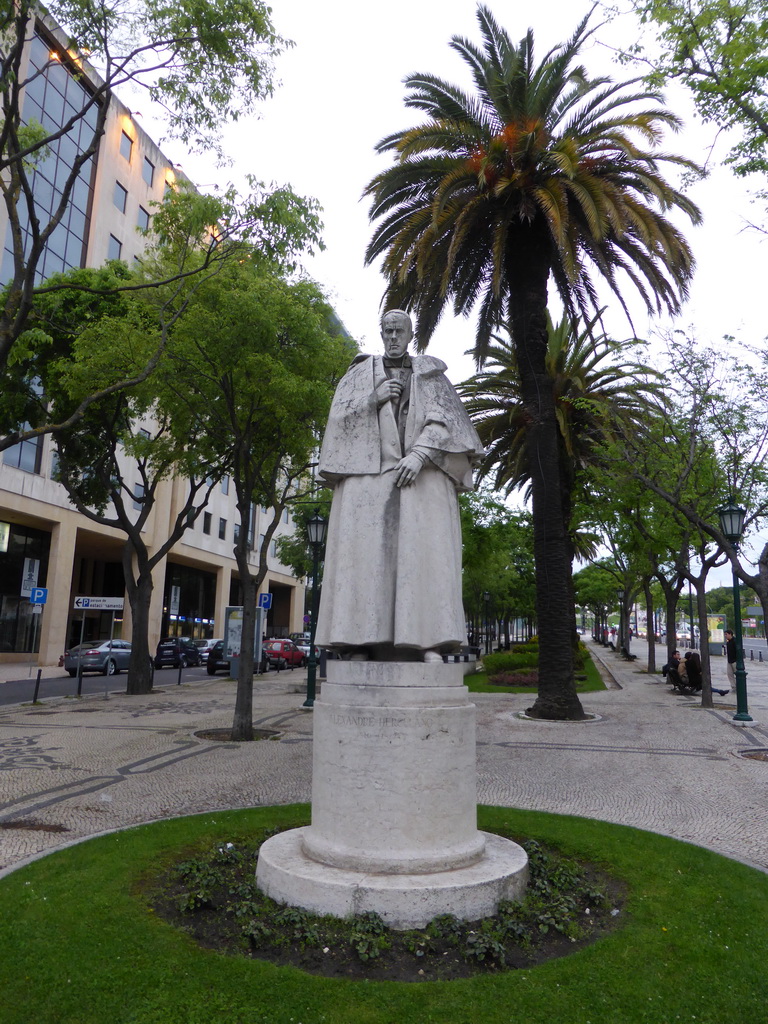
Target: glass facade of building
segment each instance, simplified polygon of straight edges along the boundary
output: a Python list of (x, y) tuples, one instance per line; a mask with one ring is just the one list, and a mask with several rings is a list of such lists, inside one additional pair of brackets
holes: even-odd
[(45, 587), (47, 578), (50, 543), (50, 534), (30, 527), (13, 523), (4, 523), (2, 534), (5, 540), (0, 550), (0, 653), (30, 653), (38, 651), (40, 616), (34, 613), (28, 597), (21, 594), (26, 560), (36, 560), (36, 586)]
[[(32, 79), (26, 87), (22, 112), (24, 124), (36, 119), (49, 133), (58, 130), (87, 103), (88, 93), (61, 61), (51, 59), (51, 47), (39, 34), (32, 40), (27, 78)], [(39, 222), (43, 228), (60, 203), (63, 185), (71, 171), (75, 159), (91, 142), (98, 112), (95, 105), (61, 138), (50, 143), (48, 150), (29, 174)], [(72, 191), (69, 204), (60, 223), (51, 236), (37, 268), (37, 280), (44, 280), (53, 274), (83, 265), (89, 224), (88, 216), (93, 182), (94, 163), (91, 159), (84, 166)], [(0, 285), (13, 276), (13, 251), (9, 224), (6, 234), (0, 270)], [(19, 212), (25, 243), (29, 247), (28, 212), (20, 198)]]

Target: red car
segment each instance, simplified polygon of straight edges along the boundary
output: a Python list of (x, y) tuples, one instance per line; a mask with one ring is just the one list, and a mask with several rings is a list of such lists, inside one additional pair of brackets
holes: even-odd
[(292, 668), (297, 667), (303, 667), (306, 663), (307, 658), (304, 652), (292, 641), (288, 639), (274, 639), (265, 642), (263, 646), (269, 657), (282, 658), (288, 667)]

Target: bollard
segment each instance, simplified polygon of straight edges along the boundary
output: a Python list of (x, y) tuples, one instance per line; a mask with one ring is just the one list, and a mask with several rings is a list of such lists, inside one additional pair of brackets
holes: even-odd
[(762, 650), (760, 650), (759, 653), (759, 661), (761, 662), (763, 661)]
[(181, 685), (182, 670), (184, 666), (184, 662), (183, 659), (180, 659), (178, 671), (177, 686)]
[(752, 649), (750, 649), (750, 660), (753, 661), (754, 659), (754, 650)]
[(77, 696), (81, 698), (82, 692), (82, 663), (79, 659), (78, 664), (78, 673), (77, 678), (78, 682), (77, 689)]
[(32, 704), (36, 704), (38, 700), (38, 696), (40, 685), (41, 679), (42, 669), (38, 669), (37, 674), (34, 693), (33, 700)]

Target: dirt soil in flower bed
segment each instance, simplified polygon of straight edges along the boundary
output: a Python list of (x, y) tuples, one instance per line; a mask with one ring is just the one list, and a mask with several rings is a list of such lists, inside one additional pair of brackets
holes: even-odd
[(531, 879), (524, 904), (503, 903), (497, 916), (477, 922), (461, 922), (448, 914), (434, 920), (427, 928), (404, 932), (389, 930), (375, 913), (345, 920), (315, 916), (303, 910), (279, 905), (262, 895), (255, 886), (255, 868), (259, 845), (247, 841), (225, 842), (211, 850), (188, 852), (162, 874), (144, 881), (141, 892), (157, 915), (192, 936), (203, 948), (295, 967), (316, 975), (355, 979), (408, 981), (450, 980), (532, 966), (572, 953), (610, 933), (626, 922), (622, 884), (591, 866), (565, 859), (535, 843), (523, 842), (530, 858)]
[(496, 686), (510, 686), (531, 687), (538, 688), (539, 678), (538, 669), (534, 669), (529, 671), (523, 670), (518, 670), (498, 673), (488, 677), (488, 684)]

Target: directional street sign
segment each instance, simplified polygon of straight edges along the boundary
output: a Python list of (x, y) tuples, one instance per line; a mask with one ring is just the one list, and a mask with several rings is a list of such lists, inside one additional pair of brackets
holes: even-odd
[(74, 609), (79, 610), (123, 610), (124, 606), (124, 598), (109, 597), (77, 596), (74, 600)]
[(29, 600), (34, 605), (43, 605), (47, 603), (48, 589), (46, 588), (33, 588), (31, 592)]

